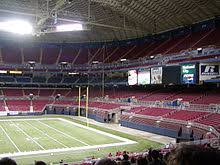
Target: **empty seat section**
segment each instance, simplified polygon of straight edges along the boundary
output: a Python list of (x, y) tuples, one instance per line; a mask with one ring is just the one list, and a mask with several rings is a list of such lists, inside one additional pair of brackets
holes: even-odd
[(31, 47), (29, 48), (24, 48), (23, 51), (24, 58), (24, 62), (35, 61), (33, 62), (39, 63), (40, 61), (41, 48), (37, 47)]
[(53, 102), (53, 104), (60, 105), (70, 106), (74, 103), (71, 101), (61, 100), (57, 100)]
[(210, 104), (220, 104), (220, 90), (216, 89), (215, 91), (210, 91), (205, 95), (199, 99), (193, 102), (195, 104), (207, 104), (205, 105)]
[(130, 54), (132, 55), (131, 59), (136, 59), (140, 57), (144, 57), (147, 56), (148, 52), (149, 53), (148, 49), (150, 49), (151, 45), (152, 45), (154, 44), (150, 42), (146, 42), (146, 43), (138, 45), (137, 46), (133, 51), (134, 53), (131, 52)]
[(5, 105), (3, 100), (0, 100), (0, 111), (5, 111)]
[(33, 106), (33, 110), (36, 111), (43, 111), (45, 106), (46, 106), (46, 105), (51, 103), (51, 101), (47, 100), (33, 100), (32, 104)]
[(140, 57), (144, 57), (146, 54), (146, 52), (145, 52), (150, 44), (151, 43), (143, 43), (145, 44), (141, 44), (133, 45), (129, 52), (126, 54), (124, 58), (127, 59), (136, 59)]
[(12, 82), (15, 82), (15, 78), (12, 76), (0, 76), (0, 82), (10, 82), (8, 83)]
[(202, 30), (204, 31), (196, 32), (195, 32), (190, 35), (184, 39), (184, 41), (177, 45), (168, 52), (169, 53), (175, 53), (179, 52), (183, 50), (186, 50), (193, 47), (196, 43), (206, 35), (207, 35), (207, 33), (211, 30)]
[(89, 60), (88, 53), (88, 49), (87, 48), (83, 48), (81, 49), (80, 49), (76, 56), (76, 57), (73, 62), (75, 64), (84, 64), (88, 63), (88, 58)]
[(60, 52), (60, 48), (45, 48), (43, 49), (42, 60), (42, 64), (55, 64), (57, 60), (58, 56)]
[(112, 47), (107, 47), (105, 48), (104, 61), (106, 63), (110, 63), (110, 59), (113, 54), (115, 54), (115, 52), (120, 48), (117, 46), (110, 46)]
[(125, 46), (121, 46), (117, 47), (113, 53), (106, 58), (108, 58), (108, 62), (111, 62), (120, 60), (121, 58), (125, 58), (124, 57), (128, 52), (129, 54), (129, 52), (133, 47), (133, 45), (127, 45)]
[(63, 83), (68, 83), (66, 84), (74, 83), (80, 78), (78, 77), (71, 77), (67, 76), (69, 77), (64, 77), (63, 79)]
[(21, 51), (19, 47), (16, 47), (12, 46), (10, 47), (5, 47), (1, 48), (2, 58), (4, 63), (15, 64), (20, 64), (21, 62)]
[(180, 93), (178, 93), (169, 98), (169, 100), (182, 99), (182, 101), (184, 101), (194, 103), (194, 101), (195, 101), (204, 95), (204, 91), (201, 89), (184, 89), (181, 93), (181, 91), (180, 89)]
[(146, 51), (146, 56), (148, 56), (155, 55), (155, 51), (160, 48), (160, 45), (161, 47), (164, 43), (165, 42), (166, 42), (166, 40), (164, 41), (153, 41), (152, 43), (148, 48)]
[(31, 78), (29, 77), (16, 77), (16, 81), (22, 83), (30, 83), (31, 82)]
[(219, 41), (220, 35), (220, 28), (217, 28), (213, 30), (208, 36), (203, 39), (197, 44), (194, 46), (199, 47), (203, 47), (207, 46), (212, 45), (220, 46), (220, 39)]
[(141, 111), (145, 109), (147, 107), (139, 106), (137, 107), (133, 107), (127, 112), (133, 113), (137, 113), (137, 114)]
[(66, 95), (66, 97), (71, 98), (75, 97), (79, 95), (78, 89), (72, 89), (69, 91), (68, 92)]
[(219, 132), (220, 130), (220, 114), (214, 114), (213, 112), (213, 114), (206, 116), (208, 117), (203, 118), (199, 121), (198, 122), (202, 124), (205, 124), (206, 125), (215, 127)]
[(13, 97), (22, 97), (23, 96), (23, 92), (22, 89), (5, 89), (4, 88), (3, 93), (7, 98), (7, 96), (11, 97), (15, 96)]
[(34, 84), (35, 83), (46, 83), (46, 77), (36, 76), (32, 78), (34, 79), (32, 80)]
[(54, 90), (53, 94), (55, 97), (58, 93), (59, 94), (62, 96), (66, 96), (71, 89), (55, 89), (55, 92)]
[(62, 50), (61, 55), (59, 59), (59, 64), (61, 62), (65, 62), (72, 63), (76, 57), (79, 51), (79, 49), (69, 48), (62, 48)]
[(6, 103), (9, 110), (10, 111), (30, 111), (30, 101), (28, 100), (7, 100)]
[(28, 96), (30, 95), (28, 94), (34, 94), (32, 95), (37, 96), (39, 91), (39, 89), (23, 89), (25, 95)]
[(62, 77), (60, 76), (53, 76), (49, 78), (47, 82), (50, 83), (60, 83), (62, 81)]
[(208, 112), (190, 111), (182, 110), (180, 110), (167, 116), (167, 118), (175, 119), (179, 120), (183, 120), (187, 121), (189, 120), (193, 120), (200, 117), (204, 116), (208, 114)]
[(52, 95), (54, 91), (54, 89), (40, 89), (39, 96), (43, 97), (47, 97), (52, 96)]
[[(119, 104), (111, 103), (101, 102), (91, 102), (90, 101), (89, 106), (96, 108), (98, 108), (108, 110), (112, 110), (120, 107), (121, 106), (123, 105)], [(85, 105), (85, 102), (82, 102), (83, 105)]]
[(88, 50), (89, 54), (89, 63), (93, 63), (91, 62), (94, 61), (103, 62), (104, 58), (103, 60), (104, 56), (104, 52), (105, 54), (104, 49), (105, 48), (91, 48)]
[(157, 90), (152, 92), (151, 94), (145, 96), (140, 100), (145, 101), (160, 101), (165, 100), (172, 96), (175, 92), (173, 90), (169, 89), (160, 89), (162, 90)]
[(141, 110), (136, 113), (138, 114), (152, 116), (162, 116), (170, 113), (171, 112), (175, 111), (171, 109), (157, 108), (152, 108), (148, 107), (146, 108)]
[(181, 41), (184, 37), (180, 36), (182, 37), (172, 38), (164, 42), (159, 48), (152, 52), (155, 54), (162, 54), (166, 52), (170, 49), (176, 44)]

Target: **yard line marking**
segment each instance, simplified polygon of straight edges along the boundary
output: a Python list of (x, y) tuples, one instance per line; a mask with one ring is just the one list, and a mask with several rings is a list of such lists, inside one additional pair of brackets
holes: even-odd
[(18, 127), (15, 123), (13, 123), (16, 128), (18, 129), (24, 134), (28, 137), (36, 144), (42, 149), (45, 150), (45, 148), (41, 145), (29, 135), (22, 129)]
[(39, 129), (31, 124), (27, 122), (24, 123), (27, 123), (29, 125), (33, 128), (37, 130), (42, 133), (42, 134), (47, 136), (49, 138), (53, 140), (61, 145), (66, 148), (67, 148), (69, 147), (59, 141), (52, 137), (47, 134), (45, 134), (45, 132)]
[(0, 126), (2, 130), (7, 137), (13, 145), (17, 150), (18, 152), (22, 152), (20, 150), (10, 137), (7, 132), (6, 132), (2, 126)]
[(61, 131), (51, 126), (40, 121), (37, 121), (40, 123), (58, 132), (73, 139), (87, 146), (89, 146), (89, 144), (77, 139), (77, 138), (72, 137), (72, 136)]

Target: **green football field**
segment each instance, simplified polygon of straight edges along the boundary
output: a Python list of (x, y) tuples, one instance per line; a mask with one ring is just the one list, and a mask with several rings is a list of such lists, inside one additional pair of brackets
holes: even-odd
[[(87, 156), (98, 156), (102, 155), (105, 156), (105, 153), (112, 152), (123, 149), (126, 149), (133, 146), (137, 146), (139, 142), (126, 136), (123, 137), (116, 133), (94, 128), (92, 126), (88, 127), (82, 124), (77, 123), (72, 120), (61, 117), (39, 117), (37, 118), (0, 118), (0, 157), (6, 157), (6, 156), (14, 158), (19, 164), (30, 164), (34, 162), (34, 160), (43, 160), (49, 163), (56, 163), (63, 159), (68, 162), (81, 160)], [(155, 142), (152, 142), (152, 145), (155, 145)]]

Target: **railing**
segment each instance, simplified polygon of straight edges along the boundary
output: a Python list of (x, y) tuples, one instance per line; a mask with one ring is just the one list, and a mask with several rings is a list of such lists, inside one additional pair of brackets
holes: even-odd
[[(220, 113), (220, 109), (219, 111), (220, 106), (217, 104), (212, 104), (208, 105), (202, 104), (189, 104), (187, 107), (186, 105), (174, 106), (167, 105), (166, 102), (162, 101), (138, 101), (137, 99), (137, 101), (129, 103), (126, 104), (130, 105), (134, 105), (150, 107), (160, 108), (175, 109), (180, 110), (197, 111), (203, 111), (207, 112)], [(119, 102), (126, 103), (122, 100), (116, 99), (101, 99), (104, 101)]]
[[(93, 101), (97, 101), (101, 102), (114, 103), (121, 104), (129, 106), (142, 106), (159, 108), (174, 109), (179, 110), (198, 111), (207, 112), (220, 113), (220, 105), (214, 104), (207, 105), (201, 104), (189, 104), (189, 106), (179, 105), (181, 106), (170, 106), (166, 104), (163, 103), (165, 102), (157, 101), (138, 101), (129, 103), (128, 104), (127, 99), (121, 99), (101, 98), (97, 97), (95, 98), (91, 98), (88, 100)], [(30, 98), (27, 96), (16, 97), (10, 96), (0, 96), (0, 100), (26, 100)], [(55, 100), (54, 97), (55, 96), (34, 96), (33, 100)], [(61, 97), (60, 100), (67, 101), (75, 101), (77, 97), (77, 96), (71, 98)]]
[[(210, 132), (210, 129), (216, 136), (220, 137), (220, 133), (214, 128), (211, 126), (209, 126), (191, 121), (190, 120), (190, 124), (188, 121), (178, 120), (174, 119), (164, 118), (160, 116), (150, 116), (137, 114), (125, 112), (123, 112), (124, 115), (131, 116), (135, 116), (143, 118), (150, 119), (157, 121), (174, 123), (188, 125), (202, 129), (207, 131)], [(115, 100), (108, 100), (108, 103), (116, 103), (129, 106), (134, 106), (138, 105), (138, 106), (142, 105), (150, 107), (153, 107), (152, 104), (154, 102), (149, 102), (145, 104), (136, 103), (132, 104), (131, 103), (115, 102)], [(19, 97), (7, 97), (8, 100), (23, 100), (27, 99), (26, 95), (25, 97), (17, 98)], [(90, 109), (106, 111), (110, 111), (102, 108), (90, 107)], [(89, 101), (94, 101), (105, 102), (106, 104), (106, 100), (104, 99), (92, 99)], [(72, 98), (66, 99), (64, 98), (60, 101), (74, 101), (75, 99), (76, 98)], [(37, 101), (38, 100), (48, 100), (48, 97), (38, 97)], [(49, 103), (45, 106), (64, 106), (66, 105), (50, 104)], [(112, 109), (112, 111), (118, 111), (122, 108), (114, 108), (116, 109)], [(52, 96), (51, 98), (50, 101), (54, 100)], [(71, 104), (71, 107), (79, 107), (77, 106), (72, 106)], [(154, 107), (157, 107), (155, 105), (154, 103)]]
[[(76, 71), (83, 71), (81, 70), (88, 71), (95, 70), (99, 71), (103, 70), (120, 69), (118, 70), (124, 69), (128, 69), (153, 65), (160, 65), (169, 63), (170, 61), (179, 60), (185, 60), (194, 58), (207, 56), (218, 55), (220, 54), (220, 49), (218, 48), (204, 48), (202, 54), (194, 53), (198, 50), (187, 51), (182, 53), (169, 54), (165, 55), (155, 55), (155, 57), (153, 60), (148, 57), (144, 57), (134, 60), (122, 62), (110, 63), (99, 63), (98, 65), (90, 64), (78, 64), (70, 65), (70, 64), (65, 68), (64, 68), (59, 65), (48, 65), (40, 64), (36, 63), (34, 69), (39, 70), (47, 70), (47, 72), (49, 72), (48, 70), (63, 70), (63, 72)], [(13, 68), (22, 69), (29, 69), (29, 65), (27, 64), (0, 64), (0, 68), (6, 69), (15, 69)], [(163, 63), (160, 62), (163, 61)]]
[(211, 147), (214, 148), (220, 149), (220, 139), (218, 138), (213, 138), (209, 139), (206, 139), (193, 141), (187, 142), (176, 143), (175, 145), (178, 145), (176, 146), (184, 144), (189, 145), (201, 145), (210, 144)]
[(191, 127), (191, 126), (194, 127), (204, 130), (208, 131), (206, 132), (211, 132), (215, 134), (218, 137), (220, 137), (220, 134), (214, 127), (194, 122), (183, 121), (183, 120), (172, 119), (160, 117), (150, 116), (137, 114), (125, 112), (123, 112), (123, 115), (126, 115), (130, 117), (131, 119), (134, 116), (147, 119), (155, 120), (156, 123), (156, 121), (165, 122), (171, 123), (184, 125), (188, 126), (187, 125)]

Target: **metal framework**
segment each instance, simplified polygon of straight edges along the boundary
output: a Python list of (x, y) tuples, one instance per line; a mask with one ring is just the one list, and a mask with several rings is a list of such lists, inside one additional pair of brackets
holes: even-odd
[(30, 20), (35, 26), (36, 31), (41, 32), (45, 29), (52, 27), (55, 23), (82, 22), (87, 28), (87, 30), (80, 32), (48, 33), (37, 38), (34, 40), (58, 42), (83, 42), (104, 41), (121, 40), (140, 37), (144, 36), (148, 34), (156, 33), (179, 27), (188, 25), (197, 22), (209, 19), (214, 17), (220, 15), (220, 0), (0, 0), (0, 20), (13, 17), (25, 18)]

